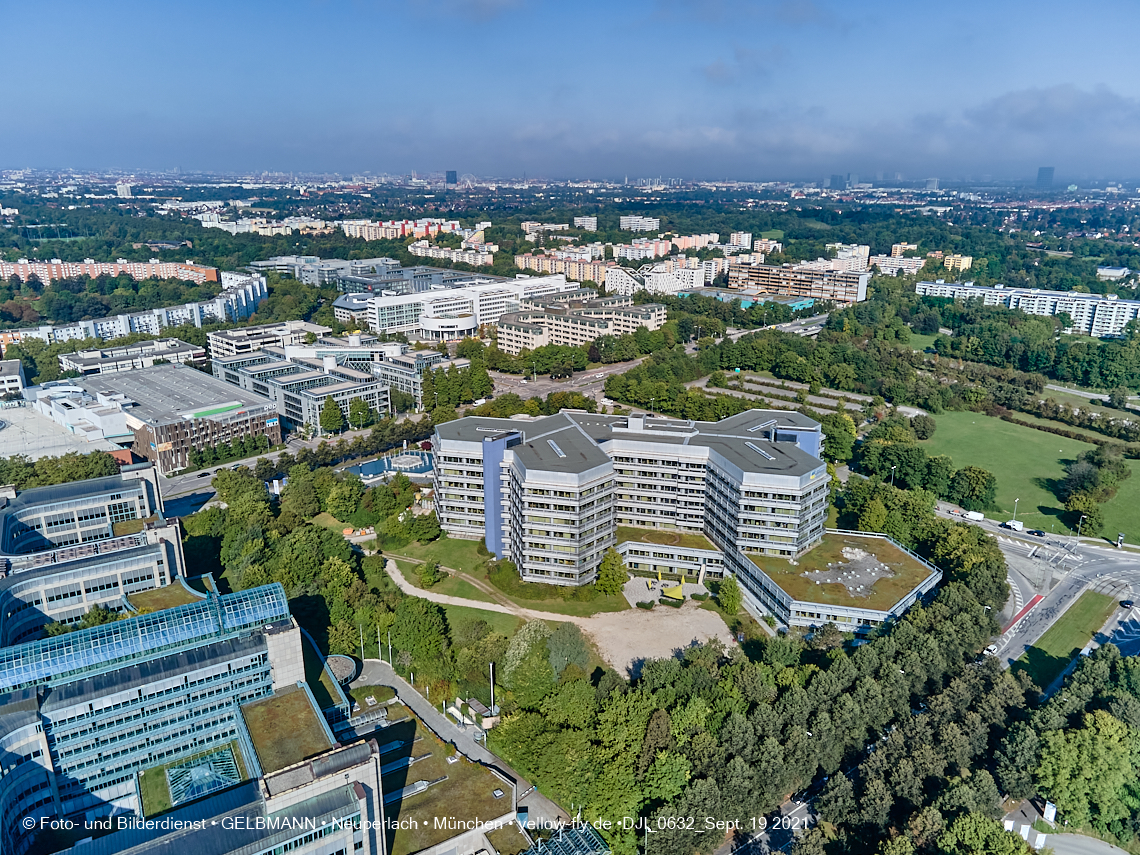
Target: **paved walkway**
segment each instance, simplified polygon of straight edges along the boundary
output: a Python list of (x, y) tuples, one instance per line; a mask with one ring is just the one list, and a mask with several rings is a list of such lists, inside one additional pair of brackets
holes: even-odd
[(368, 659), (363, 662), (362, 673), (353, 685), (381, 685), (393, 688), (401, 702), (411, 710), (419, 720), (444, 742), (454, 745), (457, 751), (472, 760), (496, 769), (500, 774), (514, 782), (516, 805), (526, 805), (530, 810), (530, 819), (536, 821), (567, 821), (570, 817), (556, 803), (532, 788), (531, 784), (499, 757), (474, 739), (478, 729), (472, 725), (462, 729), (453, 721), (437, 709), (386, 663), (381, 660)]
[[(501, 598), (506, 602), (487, 602), (447, 595), (415, 587), (405, 578), (390, 556), (384, 555), (387, 559), (386, 570), (398, 587), (406, 594), (426, 599), (439, 604), (461, 606), (512, 615), (527, 620), (554, 620), (574, 623), (585, 629), (589, 629), (594, 618), (569, 615), (553, 612), (523, 608), (512, 603), (506, 597)], [(463, 572), (441, 565), (441, 569), (474, 585), (482, 591), (497, 599), (501, 597), (483, 582)], [(402, 557), (401, 560), (416, 561)]]

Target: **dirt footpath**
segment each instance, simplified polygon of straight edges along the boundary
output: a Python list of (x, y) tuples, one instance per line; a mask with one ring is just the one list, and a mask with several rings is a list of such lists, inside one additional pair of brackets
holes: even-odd
[(620, 673), (635, 678), (645, 660), (671, 657), (677, 651), (713, 638), (719, 638), (728, 646), (734, 645), (735, 641), (720, 616), (715, 612), (700, 608), (697, 602), (687, 600), (679, 610), (659, 604), (651, 611), (636, 609), (594, 615), (587, 619), (575, 621), (597, 643), (601, 656)]

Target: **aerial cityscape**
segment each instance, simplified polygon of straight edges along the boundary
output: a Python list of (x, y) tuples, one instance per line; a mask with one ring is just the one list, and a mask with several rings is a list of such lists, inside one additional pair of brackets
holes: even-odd
[[(6, 7), (12, 100), (23, 116), (0, 140), (0, 853), (15, 855), (995, 855), (1140, 853), (1140, 363), (1140, 92), (1112, 35), (1140, 23), (1140, 10), (1118, 2), (952, 7), (817, 0), (634, 0), (617, 6), (520, 0), (315, 5), (287, 2), (179, 9), (128, 3)], [(52, 60), (27, 35), (52, 32)]]

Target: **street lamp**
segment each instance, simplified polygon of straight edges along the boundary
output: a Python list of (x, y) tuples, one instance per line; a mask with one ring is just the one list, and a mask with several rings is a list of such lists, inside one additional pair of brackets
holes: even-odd
[(1020, 498), (1015, 498), (1015, 509), (1013, 515), (1013, 520), (1016, 521), (1017, 517), (1017, 510), (1019, 499)]
[(1083, 524), (1083, 522), (1086, 517), (1083, 513), (1080, 517), (1078, 524), (1077, 537), (1079, 541), (1081, 528)]
[(897, 468), (897, 465), (892, 465), (891, 468), (891, 485), (893, 488), (894, 482), (895, 469)]

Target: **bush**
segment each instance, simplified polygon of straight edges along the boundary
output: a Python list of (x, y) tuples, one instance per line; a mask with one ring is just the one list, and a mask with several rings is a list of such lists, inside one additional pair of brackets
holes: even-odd
[(674, 600), (670, 598), (661, 597), (659, 600), (660, 603), (670, 606), (674, 608), (680, 608), (683, 604), (683, 600)]
[(635, 604), (639, 608), (646, 610), (651, 610), (655, 607), (655, 603), (651, 601), (642, 601)]
[(702, 594), (700, 593), (695, 593), (691, 595), (691, 599), (697, 601), (704, 601), (708, 600), (710, 595), (707, 592)]

